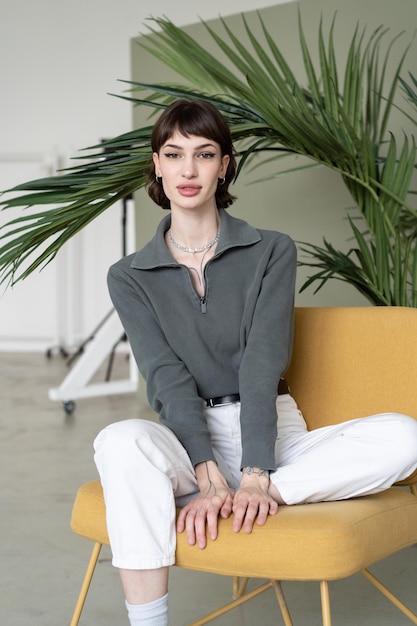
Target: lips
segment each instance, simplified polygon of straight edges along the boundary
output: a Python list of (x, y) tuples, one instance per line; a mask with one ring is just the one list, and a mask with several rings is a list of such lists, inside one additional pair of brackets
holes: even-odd
[(201, 186), (193, 184), (183, 184), (178, 186), (177, 185), (177, 190), (181, 195), (190, 196), (196, 195), (201, 190)]

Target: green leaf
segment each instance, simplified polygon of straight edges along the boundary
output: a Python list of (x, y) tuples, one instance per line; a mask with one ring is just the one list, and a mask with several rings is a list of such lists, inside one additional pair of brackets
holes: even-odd
[[(320, 289), (329, 279), (336, 279), (351, 284), (375, 304), (404, 303), (410, 294), (412, 305), (416, 306), (417, 255), (416, 251), (417, 213), (408, 201), (412, 176), (416, 163), (415, 139), (405, 135), (400, 138), (390, 131), (391, 112), (395, 106), (399, 86), (412, 107), (417, 107), (417, 81), (412, 74), (407, 83), (399, 76), (410, 46), (405, 47), (392, 72), (391, 54), (401, 35), (395, 36), (386, 44), (387, 30), (381, 27), (369, 34), (357, 24), (352, 34), (347, 56), (337, 59), (337, 24), (335, 15), (326, 35), (323, 19), (318, 26), (315, 55), (306, 39), (299, 10), (298, 15), (299, 41), (306, 78), (300, 81), (290, 59), (283, 54), (276, 38), (258, 11), (258, 28), (242, 13), (243, 34), (234, 32), (226, 19), (221, 18), (218, 29), (201, 21), (215, 48), (213, 53), (165, 17), (152, 19), (141, 45), (178, 77), (167, 85), (125, 80), (130, 92), (117, 96), (136, 106), (148, 108), (150, 119), (177, 98), (205, 99), (218, 107), (229, 123), (238, 158), (237, 176), (260, 163), (276, 162), (271, 178), (308, 167), (325, 166), (338, 173), (347, 187), (356, 208), (359, 227), (349, 218), (356, 246), (346, 254), (336, 250), (326, 242), (324, 248), (306, 245), (311, 258), (304, 264), (316, 267), (317, 273), (306, 282), (308, 287), (317, 281)], [(75, 164), (55, 176), (27, 182), (2, 194), (0, 205), (4, 211), (21, 209), (22, 213), (8, 221), (0, 230), (0, 280), (17, 281), (51, 261), (63, 244), (118, 200), (144, 186), (151, 161), (150, 140), (153, 126), (149, 124), (87, 149), (79, 155)], [(282, 155), (302, 155), (303, 163), (288, 167)], [(403, 111), (404, 119), (416, 119)]]

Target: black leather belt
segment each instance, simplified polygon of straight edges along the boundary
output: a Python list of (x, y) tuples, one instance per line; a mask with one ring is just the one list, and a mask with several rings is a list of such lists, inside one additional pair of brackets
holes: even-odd
[(240, 400), (240, 394), (229, 394), (231, 395), (219, 396), (221, 397), (210, 398), (205, 400), (208, 407), (213, 407), (232, 403), (241, 401)]
[[(212, 407), (224, 405), (240, 401), (240, 394), (237, 393), (213, 398), (206, 399), (205, 402), (208, 407)], [(289, 393), (289, 388), (287, 383), (285, 379), (281, 378), (278, 385), (278, 395), (283, 395)]]

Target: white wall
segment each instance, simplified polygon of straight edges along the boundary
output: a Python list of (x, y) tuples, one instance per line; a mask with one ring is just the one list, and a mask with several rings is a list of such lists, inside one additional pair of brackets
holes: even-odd
[[(279, 4), (286, 0), (230, 0), (226, 3), (222, 0), (194, 0), (192, 4), (185, 1), (173, 3), (169, 0), (120, 0), (106, 3), (100, 0), (2, 0), (0, 7), (0, 64), (1, 86), (0, 145), (0, 191), (25, 180), (52, 174), (57, 161), (64, 165), (79, 149), (98, 143), (102, 137), (114, 136), (131, 129), (131, 109), (127, 103), (106, 94), (122, 92), (123, 86), (117, 79), (130, 79), (130, 39), (147, 30), (144, 24), (147, 17), (165, 15), (179, 25), (196, 22), (200, 18), (207, 19)], [(74, 241), (61, 256), (60, 263), (55, 262), (40, 276), (35, 276), (5, 293), (0, 289), (0, 350), (43, 350), (58, 343), (72, 344), (86, 337), (110, 308), (105, 281), (107, 266), (121, 254), (120, 207), (116, 206), (100, 218)], [(7, 212), (0, 215), (0, 225), (10, 218)]]

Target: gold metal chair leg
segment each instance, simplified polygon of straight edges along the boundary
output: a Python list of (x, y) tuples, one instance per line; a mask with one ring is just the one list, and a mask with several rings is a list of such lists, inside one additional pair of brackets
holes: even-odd
[(249, 578), (243, 578), (236, 576), (233, 579), (233, 599), (238, 599), (244, 594)]
[[(280, 581), (271, 580), (259, 586), (250, 592), (244, 593), (247, 583), (249, 579), (247, 578), (234, 577), (233, 586), (238, 595), (237, 599), (225, 605), (201, 618), (193, 622), (188, 626), (202, 626), (221, 616), (227, 612), (243, 604), (271, 588), (275, 590), (277, 598), (283, 618), (285, 626), (293, 626), (293, 624), (284, 595), (282, 589)], [(331, 626), (330, 623), (323, 626)]]
[(321, 601), (322, 609), (322, 614), (323, 626), (331, 626), (331, 614), (330, 605), (329, 588), (328, 581), (321, 581), (320, 584)]
[(235, 600), (230, 602), (216, 610), (197, 620), (188, 625), (190, 626), (202, 626), (215, 619), (221, 616), (227, 612), (241, 605), (264, 592), (273, 586), (273, 581), (268, 581), (251, 591), (243, 595), (239, 598)]
[(80, 618), (88, 592), (94, 572), (98, 560), (102, 545), (100, 542), (95, 542), (80, 591), (74, 611), (70, 624), (70, 626), (78, 626)]
[(417, 625), (417, 615), (414, 613), (405, 605), (386, 587), (372, 574), (366, 568), (360, 572), (389, 600), (401, 611), (412, 621), (412, 623)]
[(415, 495), (417, 498), (417, 484), (412, 484), (411, 486), (410, 484), (410, 489), (414, 496)]
[(285, 626), (293, 626), (293, 623), (288, 607), (282, 588), (281, 581), (273, 581), (273, 586), (275, 590), (277, 598), (280, 608), (284, 622)]

